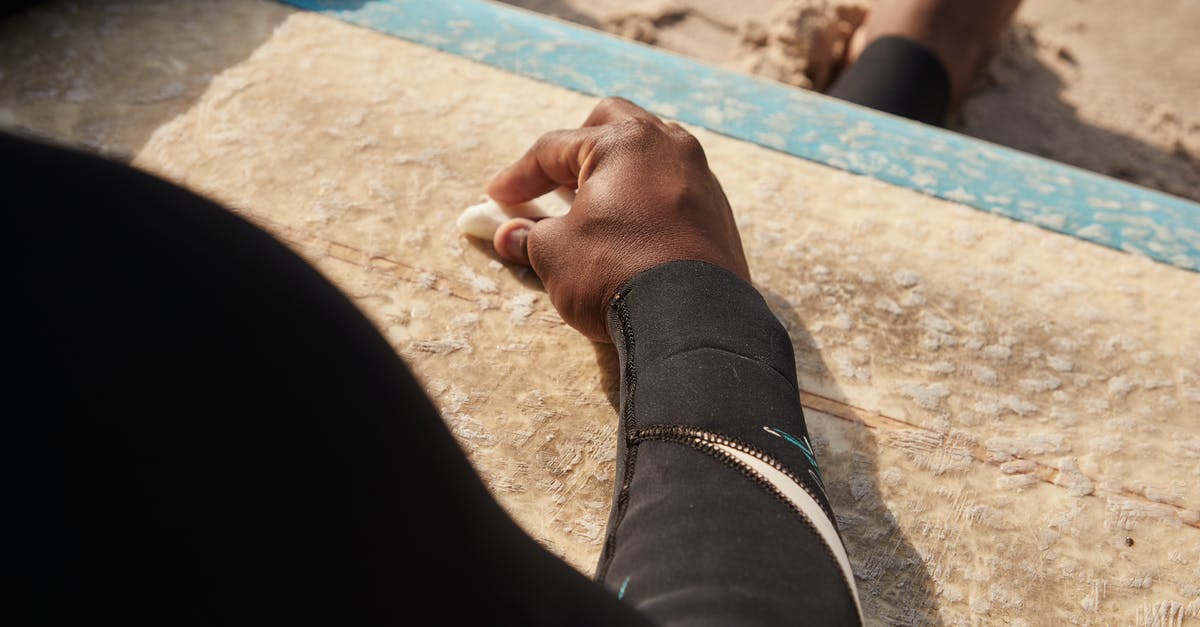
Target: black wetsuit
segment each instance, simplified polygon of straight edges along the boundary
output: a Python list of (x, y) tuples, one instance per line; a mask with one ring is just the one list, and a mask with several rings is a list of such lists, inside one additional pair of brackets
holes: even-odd
[(933, 51), (916, 41), (900, 36), (885, 36), (872, 41), (862, 52), (856, 62), (838, 77), (828, 91), (829, 95), (864, 106), (932, 125), (943, 125), (950, 105), (950, 78), (945, 66)]
[(673, 262), (635, 276), (614, 302), (609, 323), (623, 369), (617, 490), (596, 584), (547, 551), (513, 522), (490, 495), (412, 374), (374, 327), (336, 287), (270, 235), (206, 199), (131, 168), (80, 153), (0, 135), (6, 197), (6, 416), (0, 442), (3, 471), (3, 579), (15, 624), (156, 623), (535, 625), (837, 625), (858, 623), (854, 589), (835, 553), (841, 549), (806, 436), (789, 337), (754, 288), (725, 270), (699, 262)]

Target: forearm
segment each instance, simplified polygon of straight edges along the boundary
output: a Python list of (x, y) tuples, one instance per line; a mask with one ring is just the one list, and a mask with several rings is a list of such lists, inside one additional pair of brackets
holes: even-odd
[(820, 612), (828, 625), (857, 620), (852, 575), (825, 495), (800, 406), (791, 340), (755, 289), (732, 273), (701, 261), (667, 263), (640, 274), (626, 284), (610, 306), (608, 326), (621, 357), (621, 424), (613, 511), (597, 577), (660, 620), (730, 620), (720, 614), (736, 607), (742, 620), (759, 619), (765, 623), (801, 612)]

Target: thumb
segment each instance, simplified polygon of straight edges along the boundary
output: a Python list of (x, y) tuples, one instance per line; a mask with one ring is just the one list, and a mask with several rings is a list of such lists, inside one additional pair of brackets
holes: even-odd
[(504, 259), (510, 262), (527, 266), (531, 265), (528, 252), (528, 236), (531, 229), (535, 226), (535, 222), (527, 218), (515, 218), (509, 220), (498, 227), (493, 236), (493, 245), (497, 253)]

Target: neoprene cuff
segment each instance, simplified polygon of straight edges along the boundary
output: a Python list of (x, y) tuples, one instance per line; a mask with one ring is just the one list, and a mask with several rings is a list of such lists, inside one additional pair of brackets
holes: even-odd
[(620, 290), (610, 306), (608, 325), (621, 363), (621, 422), (626, 439), (698, 432), (716, 435), (775, 459), (803, 482), (832, 520), (833, 516), (810, 444), (800, 402), (793, 349), (789, 335), (754, 286), (727, 269), (699, 260), (668, 262), (636, 275)]
[(755, 288), (733, 272), (711, 263), (695, 260), (684, 260), (665, 263), (638, 274), (619, 290), (610, 307), (607, 322), (610, 336), (618, 349), (625, 345), (628, 331), (636, 331), (638, 346), (636, 357), (640, 367), (685, 350), (704, 347), (727, 351), (759, 362), (775, 371), (796, 389), (794, 356), (789, 336)]
[(694, 625), (783, 624), (799, 616), (820, 617), (821, 624), (858, 624), (860, 617), (852, 568), (840, 538), (806, 428), (795, 373), (793, 348), (788, 334), (755, 287), (728, 270), (702, 261), (678, 261), (659, 265), (632, 278), (618, 293), (609, 307), (608, 328), (621, 360), (621, 411), (613, 505), (596, 578), (658, 621)]

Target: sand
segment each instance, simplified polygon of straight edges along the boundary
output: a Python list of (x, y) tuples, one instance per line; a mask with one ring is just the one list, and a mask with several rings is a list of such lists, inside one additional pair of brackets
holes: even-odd
[[(1200, 3), (1187, 0), (1150, 0), (1134, 3), (1111, 0), (1024, 0), (988, 67), (948, 126), (962, 133), (1193, 200), (1200, 200), (1200, 83), (1200, 39), (1194, 35), (1200, 20)], [(874, 0), (738, 0), (672, 0), (660, 3), (635, 0), (506, 0), (514, 4), (638, 40), (722, 66), (819, 91), (830, 82), (845, 29), (856, 24), (855, 9), (870, 7)]]

